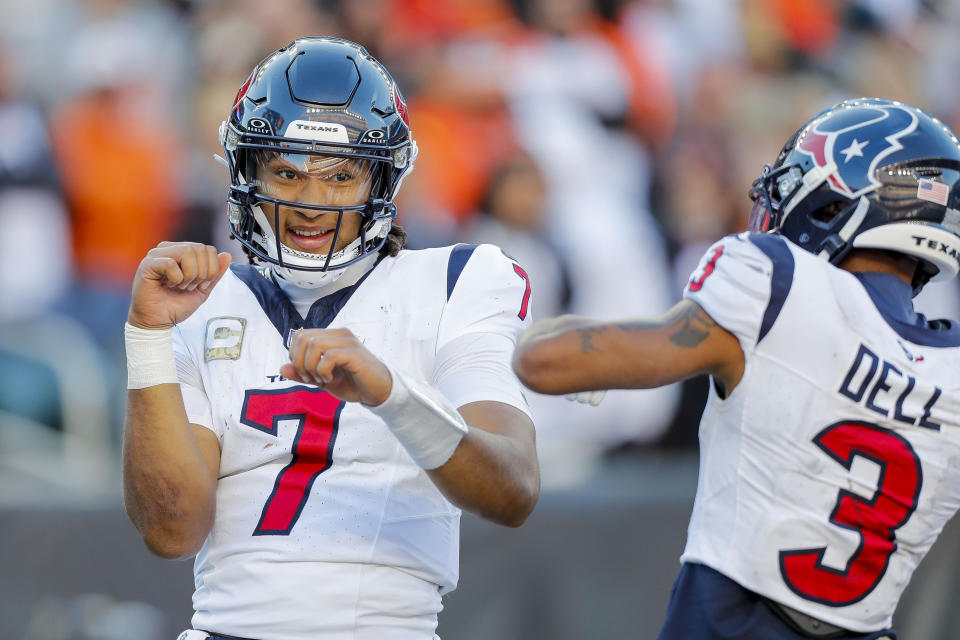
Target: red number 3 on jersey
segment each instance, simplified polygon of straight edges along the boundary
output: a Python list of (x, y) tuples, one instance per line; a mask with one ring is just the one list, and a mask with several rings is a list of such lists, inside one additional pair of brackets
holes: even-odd
[(869, 500), (841, 489), (830, 519), (833, 524), (859, 533), (862, 541), (842, 571), (821, 564), (826, 548), (780, 551), (781, 574), (789, 588), (803, 598), (831, 606), (845, 606), (861, 600), (876, 587), (886, 570), (890, 557), (896, 549), (895, 531), (906, 523), (916, 508), (922, 482), (921, 463), (909, 442), (896, 433), (870, 424), (850, 421), (830, 425), (813, 440), (826, 454), (849, 470), (855, 456), (862, 456), (881, 466), (876, 494)]
[(713, 273), (716, 267), (717, 260), (722, 256), (724, 248), (721, 244), (715, 249), (714, 253), (703, 268), (699, 276), (692, 276), (687, 288), (693, 292), (699, 291), (708, 277)]

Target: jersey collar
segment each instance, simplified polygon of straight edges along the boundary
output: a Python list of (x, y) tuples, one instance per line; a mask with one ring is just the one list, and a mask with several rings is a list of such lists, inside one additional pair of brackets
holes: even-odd
[(902, 337), (917, 344), (943, 347), (960, 346), (960, 325), (949, 320), (927, 320), (925, 316), (916, 312), (913, 306), (911, 285), (893, 274), (874, 272), (854, 272), (853, 274), (860, 282), (887, 323)]
[(353, 284), (318, 299), (310, 306), (306, 318), (302, 317), (288, 296), (273, 279), (269, 269), (250, 265), (231, 265), (230, 270), (251, 290), (264, 312), (283, 338), (285, 346), (289, 346), (289, 340), (292, 332), (302, 328), (327, 328), (347, 302), (375, 269), (376, 265), (365, 273)]

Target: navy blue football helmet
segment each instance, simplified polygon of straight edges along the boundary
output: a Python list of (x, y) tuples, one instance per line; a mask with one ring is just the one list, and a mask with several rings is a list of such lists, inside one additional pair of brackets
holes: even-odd
[(779, 232), (801, 247), (836, 264), (853, 248), (885, 249), (913, 256), (921, 262), (913, 284), (916, 292), (929, 280), (944, 280), (956, 276), (960, 266), (960, 141), (946, 125), (916, 106), (884, 99), (864, 98), (841, 102), (808, 121), (787, 141), (773, 165), (766, 165), (749, 193), (754, 202), (749, 225), (752, 232)]
[[(230, 231), (256, 260), (272, 264), (278, 275), (302, 286), (318, 286), (338, 276), (343, 268), (381, 249), (397, 212), (393, 201), (404, 177), (412, 170), (417, 151), (410, 129), (406, 106), (398, 87), (386, 69), (361, 46), (346, 40), (328, 37), (304, 37), (291, 42), (259, 63), (239, 90), (229, 116), (220, 129), (220, 140), (224, 147), (231, 181), (227, 207)], [(270, 191), (261, 175), (268, 160), (280, 158), (285, 166), (306, 172), (350, 164), (363, 188), (359, 201), (344, 199), (318, 204), (286, 200), (282, 191)], [(279, 228), (281, 206), (304, 212), (336, 212), (338, 216), (329, 251), (318, 254), (287, 247), (273, 230)], [(358, 239), (335, 252), (345, 215), (350, 211), (362, 216)]]

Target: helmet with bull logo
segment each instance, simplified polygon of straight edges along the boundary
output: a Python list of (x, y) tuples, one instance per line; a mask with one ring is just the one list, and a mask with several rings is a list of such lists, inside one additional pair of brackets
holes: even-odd
[(861, 98), (840, 103), (809, 120), (787, 141), (773, 165), (766, 165), (750, 191), (754, 204), (749, 229), (759, 232), (778, 232), (805, 249), (837, 264), (853, 248), (885, 249), (916, 257), (920, 265), (913, 282), (916, 292), (928, 281), (952, 278), (960, 271), (960, 141), (946, 125), (917, 107), (902, 102), (873, 98)]

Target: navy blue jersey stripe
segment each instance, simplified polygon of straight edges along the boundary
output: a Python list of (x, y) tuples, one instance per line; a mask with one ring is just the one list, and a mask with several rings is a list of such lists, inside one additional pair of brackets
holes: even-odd
[(759, 344), (772, 328), (781, 311), (792, 285), (795, 267), (794, 258), (784, 239), (777, 235), (752, 233), (748, 236), (750, 241), (770, 258), (773, 266), (770, 298), (764, 313), (757, 341)]
[(896, 275), (878, 272), (852, 273), (860, 282), (872, 300), (878, 311), (890, 327), (905, 339), (916, 344), (934, 347), (953, 347), (960, 346), (960, 325), (950, 320), (940, 320), (930, 321), (914, 310), (912, 298), (912, 287)]
[(374, 269), (369, 271), (354, 284), (319, 299), (310, 307), (306, 319), (302, 318), (296, 308), (283, 291), (273, 280), (269, 271), (259, 269), (251, 265), (233, 265), (229, 268), (251, 290), (264, 312), (283, 338), (286, 345), (291, 331), (303, 328), (327, 328), (332, 321)]
[(290, 330), (301, 328), (303, 324), (303, 320), (293, 304), (280, 288), (273, 282), (269, 270), (257, 268), (251, 265), (234, 264), (230, 266), (231, 271), (251, 290), (264, 312), (284, 339), (285, 343)]
[(476, 249), (478, 245), (459, 244), (452, 249), (448, 260), (447, 277), (447, 300), (449, 300), (462, 272), (473, 253)]
[(376, 267), (375, 265), (354, 284), (319, 299), (312, 304), (309, 310), (304, 324), (304, 328), (327, 328), (336, 316)]

